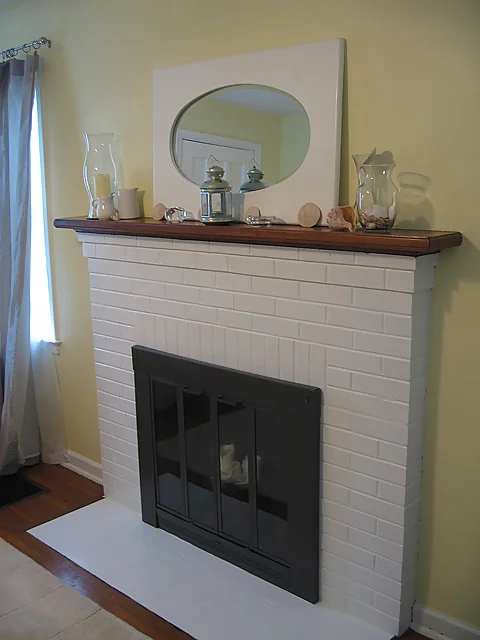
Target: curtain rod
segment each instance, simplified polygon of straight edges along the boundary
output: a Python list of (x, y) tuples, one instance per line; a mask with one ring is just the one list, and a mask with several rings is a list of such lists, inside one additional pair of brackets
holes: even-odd
[(16, 57), (17, 53), (22, 52), (28, 53), (32, 47), (35, 50), (37, 50), (43, 46), (51, 47), (51, 40), (44, 37), (37, 40), (27, 44), (21, 46), (8, 49), (0, 52), (0, 56), (3, 62), (4, 62)]

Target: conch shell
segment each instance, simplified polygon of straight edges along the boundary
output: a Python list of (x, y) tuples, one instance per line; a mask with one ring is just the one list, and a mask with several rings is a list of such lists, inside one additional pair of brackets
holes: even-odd
[(335, 207), (331, 209), (327, 216), (326, 222), (329, 228), (342, 231), (353, 231), (355, 228), (355, 214), (353, 208), (349, 206), (342, 207)]

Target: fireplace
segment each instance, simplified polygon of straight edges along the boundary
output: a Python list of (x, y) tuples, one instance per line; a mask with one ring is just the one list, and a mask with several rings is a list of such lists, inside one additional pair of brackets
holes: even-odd
[(138, 346), (132, 348), (135, 379), (142, 513), (143, 520), (177, 536), (311, 602), (319, 600), (319, 460), (321, 391), (313, 387), (246, 373)]
[[(276, 583), (315, 602), (314, 571), (321, 573), (319, 610), (332, 607), (396, 635), (409, 628), (414, 600), (422, 468), (422, 445), (430, 296), (438, 256), (429, 254), (460, 244), (461, 236), (455, 233), (394, 231), (390, 234), (330, 233), (323, 229), (255, 229), (239, 224), (228, 230), (187, 223), (180, 225), (104, 221), (66, 220), (55, 224), (87, 232), (78, 235), (88, 260), (105, 496), (142, 513), (146, 521), (182, 536), (206, 549), (216, 538), (225, 557), (269, 580), (268, 567), (282, 575)], [(298, 383), (303, 390), (322, 389), (321, 429), (316, 416), (316, 433), (294, 418), (288, 461), (298, 472), (289, 477), (289, 491), (295, 486), (295, 498), (287, 497), (287, 525), (293, 532), (293, 511), (309, 505), (311, 521), (297, 530), (304, 538), (288, 551), (299, 556), (285, 560), (277, 549), (262, 550), (261, 535), (251, 524), (262, 510), (279, 519), (281, 497), (257, 490), (268, 475), (267, 458), (283, 440), (275, 437), (271, 448), (262, 443), (263, 429), (257, 430), (257, 453), (248, 441), (236, 443), (236, 435), (214, 443), (210, 470), (191, 460), (185, 434), (220, 431), (224, 422), (248, 413), (240, 404), (255, 410), (256, 403), (237, 393), (243, 384), (256, 394), (265, 380), (274, 385), (275, 411)], [(178, 460), (169, 455), (157, 456), (153, 428), (155, 415), (169, 394), (175, 403), (169, 427), (177, 437)], [(248, 541), (218, 526), (223, 501), (235, 499), (248, 515)], [(177, 478), (177, 509), (157, 501), (156, 457), (164, 462), (162, 482)], [(193, 523), (189, 490), (210, 494), (210, 509), (203, 521)], [(319, 475), (299, 488), (306, 460), (321, 448)], [(202, 367), (199, 384), (180, 376), (179, 363)], [(239, 478), (247, 455), (248, 483), (222, 482), (221, 473)], [(148, 349), (136, 351), (136, 388), (131, 354), (134, 344)], [(321, 438), (320, 447), (302, 445), (300, 438)], [(319, 491), (320, 524), (316, 527), (315, 491)], [(171, 359), (168, 367), (154, 363), (162, 354)], [(258, 454), (262, 459), (252, 472), (249, 464)], [(240, 432), (252, 433), (251, 417)], [(192, 413), (204, 418), (189, 427)], [(219, 389), (206, 388), (216, 378)], [(300, 556), (308, 550), (311, 562)], [(142, 429), (137, 443), (137, 421)], [(315, 535), (321, 539), (315, 551)]]

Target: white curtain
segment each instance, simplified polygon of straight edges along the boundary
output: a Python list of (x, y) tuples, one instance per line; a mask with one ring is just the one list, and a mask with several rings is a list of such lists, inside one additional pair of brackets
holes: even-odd
[(30, 342), (30, 140), (37, 56), (27, 56), (24, 61), (14, 60), (0, 64), (0, 410), (0, 474), (13, 473), (21, 465), (39, 458), (48, 463), (60, 463), (66, 461), (64, 432), (57, 374), (51, 345), (44, 342)]

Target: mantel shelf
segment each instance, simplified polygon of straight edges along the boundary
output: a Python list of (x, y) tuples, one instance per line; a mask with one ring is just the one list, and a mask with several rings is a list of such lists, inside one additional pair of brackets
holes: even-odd
[(174, 224), (149, 218), (142, 218), (135, 220), (89, 220), (85, 218), (75, 217), (55, 219), (54, 224), (57, 228), (73, 229), (78, 232), (100, 234), (166, 238), (215, 242), (223, 242), (318, 249), (327, 250), (368, 252), (412, 256), (419, 256), (438, 252), (444, 249), (459, 246), (462, 242), (462, 235), (458, 232), (431, 231), (395, 229), (389, 233), (373, 232), (345, 232), (333, 231), (325, 227), (307, 228), (290, 225), (275, 225), (267, 227), (253, 227), (240, 223), (225, 225), (206, 225), (196, 221), (189, 221), (178, 224)]

